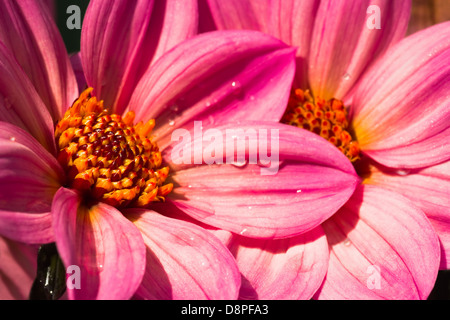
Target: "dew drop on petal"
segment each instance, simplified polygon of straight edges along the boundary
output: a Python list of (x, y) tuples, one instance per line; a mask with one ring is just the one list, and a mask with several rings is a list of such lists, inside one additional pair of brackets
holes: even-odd
[(247, 232), (247, 228), (245, 228), (241, 230), (239, 234), (242, 235), (246, 232)]
[(11, 138), (10, 136), (10, 141), (15, 142), (16, 140), (16, 139), (13, 135)]
[(241, 83), (237, 81), (233, 81), (231, 84), (233, 92), (231, 93), (234, 95), (239, 99), (241, 99), (243, 98), (242, 91), (242, 87)]
[(241, 168), (247, 165), (247, 161), (245, 160), (239, 160), (235, 161), (231, 164), (236, 167)]
[(396, 173), (401, 176), (405, 176), (409, 174), (410, 172), (409, 170), (403, 169), (399, 169), (401, 170), (397, 170)]
[(4, 99), (4, 105), (6, 109), (10, 109), (12, 108), (12, 104), (10, 100), (6, 97)]
[(175, 104), (171, 106), (170, 109), (172, 111), (176, 113), (179, 111), (179, 106)]
[(351, 240), (347, 238), (346, 238), (343, 243), (345, 247), (346, 246), (347, 247), (351, 245)]
[(343, 80), (347, 80), (345, 81), (350, 80), (351, 77), (349, 73), (347, 73), (343, 76)]

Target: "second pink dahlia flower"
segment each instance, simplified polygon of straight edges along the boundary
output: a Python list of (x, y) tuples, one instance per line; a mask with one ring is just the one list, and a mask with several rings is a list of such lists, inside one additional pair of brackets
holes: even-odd
[[(210, 0), (201, 2), (213, 18), (200, 24), (219, 29), (251, 29), (266, 32), (297, 48), (296, 74), (286, 112), (281, 121), (301, 128), (297, 134), (305, 136), (305, 140), (290, 141), (292, 150), (305, 150), (323, 144), (313, 160), (303, 160), (304, 172), (292, 172), (293, 182), (284, 186), (286, 202), (305, 217), (304, 229), (296, 232), (288, 228), (273, 234), (274, 240), (261, 239), (262, 233), (250, 232), (234, 234), (216, 230), (236, 257), (243, 279), (240, 297), (291, 299), (303, 298), (336, 299), (425, 299), (431, 291), (439, 268), (448, 269), (450, 197), (449, 163), (450, 147), (448, 142), (450, 107), (450, 59), (449, 22), (437, 25), (401, 40), (406, 31), (410, 9), (410, 1), (251, 1), (222, 1)], [(297, 187), (296, 181), (312, 181), (310, 168), (327, 158), (334, 150), (339, 150), (348, 157), (339, 167), (359, 181), (349, 199), (343, 197), (338, 211), (310, 212), (311, 202), (327, 205), (331, 196), (350, 185), (339, 183), (322, 199), (312, 199), (303, 191), (314, 189), (316, 185)], [(369, 27), (368, 20), (372, 11), (367, 10), (372, 6), (379, 9), (380, 28)], [(215, 223), (217, 228), (233, 231), (222, 223)], [(322, 183), (329, 183), (335, 176), (329, 175)], [(194, 217), (204, 216), (204, 221), (211, 220), (208, 216), (198, 214)], [(311, 137), (309, 131), (315, 132), (315, 138)]]

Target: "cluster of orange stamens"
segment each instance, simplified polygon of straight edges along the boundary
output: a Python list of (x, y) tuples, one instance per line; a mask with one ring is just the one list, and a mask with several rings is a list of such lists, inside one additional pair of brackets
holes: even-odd
[(154, 201), (163, 201), (165, 196), (172, 191), (173, 184), (164, 184), (169, 172), (169, 167), (161, 167), (162, 159), (158, 146), (152, 139), (151, 132), (155, 124), (153, 119), (144, 124), (140, 122), (133, 126), (134, 112), (128, 112), (123, 118), (119, 115), (110, 113), (96, 97), (91, 96), (92, 88), (88, 88), (80, 96), (57, 125), (55, 131), (56, 142), (59, 148), (58, 161), (65, 168), (69, 187), (76, 189), (93, 198), (116, 207), (132, 206), (137, 207), (143, 207)]
[(338, 148), (353, 162), (359, 159), (360, 149), (357, 141), (354, 140), (348, 130), (347, 112), (341, 100), (331, 99), (327, 101), (318, 97), (314, 100), (308, 90), (304, 91), (300, 89), (292, 90), (287, 109), (282, 119), (282, 122), (308, 130), (321, 136), (333, 144)]

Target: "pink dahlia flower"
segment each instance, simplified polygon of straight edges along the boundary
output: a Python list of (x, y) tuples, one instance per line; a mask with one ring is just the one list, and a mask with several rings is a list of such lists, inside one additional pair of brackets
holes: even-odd
[[(7, 0), (0, 3), (0, 205), (1, 265), (0, 292), (3, 297), (26, 297), (30, 283), (30, 266), (22, 256), (36, 255), (34, 248), (22, 254), (14, 249), (24, 243), (34, 245), (54, 242), (65, 267), (74, 266), (81, 269), (79, 284), (67, 289), (69, 299), (127, 299), (131, 297), (149, 299), (234, 299), (238, 297), (241, 277), (233, 256), (221, 241), (200, 226), (164, 215), (162, 200), (182, 191), (186, 180), (195, 187), (195, 196), (187, 195), (183, 202), (186, 206), (203, 207), (217, 200), (217, 189), (226, 192), (226, 203), (213, 204), (219, 217), (228, 212), (230, 229), (239, 217), (242, 204), (248, 203), (249, 194), (239, 192), (254, 183), (258, 183), (257, 201), (273, 198), (273, 190), (285, 184), (290, 175), (301, 169), (287, 164), (280, 176), (255, 177), (254, 182), (243, 181), (232, 165), (198, 165), (193, 169), (173, 167), (169, 151), (172, 147), (171, 134), (177, 127), (193, 125), (195, 120), (206, 126), (230, 124), (230, 128), (236, 127), (236, 119), (253, 119), (252, 128), (264, 126), (261, 120), (279, 121), (284, 111), (295, 69), (294, 50), (275, 38), (253, 31), (214, 32), (194, 37), (197, 26), (197, 1), (90, 1), (83, 23), (80, 58), (85, 80), (89, 88), (80, 93), (75, 75), (63, 43), (51, 18), (39, 0)], [(282, 212), (283, 225), (303, 225), (301, 215), (295, 223), (283, 213), (286, 204), (278, 194), (276, 203), (267, 200), (267, 209), (261, 213), (260, 229), (274, 216), (268, 210)], [(332, 151), (322, 165), (329, 170), (322, 174), (318, 169), (315, 183), (327, 173), (336, 171), (336, 180), (348, 181), (345, 164), (338, 165)], [(224, 175), (231, 179), (228, 187), (221, 185)], [(287, 138), (296, 140), (296, 133), (290, 132)], [(311, 197), (320, 197), (321, 192), (311, 192)], [(347, 187), (337, 192), (350, 194)]]
[[(281, 121), (299, 127), (297, 136), (304, 135), (306, 140), (292, 139), (290, 147), (293, 154), (318, 147), (318, 151), (310, 160), (303, 159), (303, 172), (291, 172), (291, 181), (280, 188), (284, 193), (285, 212), (294, 211), (306, 220), (303, 231), (277, 227), (283, 219), (295, 221), (294, 215), (274, 212), (266, 231), (273, 230), (273, 240), (261, 239), (263, 234), (243, 225), (241, 236), (221, 230), (216, 231), (234, 254), (243, 278), (240, 298), (285, 299), (309, 298), (328, 299), (426, 299), (432, 289), (439, 269), (449, 269), (450, 165), (449, 122), (450, 112), (450, 23), (442, 23), (405, 38), (410, 9), (410, 1), (283, 1), (226, 1), (202, 0), (204, 18), (199, 25), (221, 29), (251, 29), (266, 32), (297, 48), (296, 74), (288, 107)], [(309, 169), (333, 155), (337, 149), (347, 156), (344, 160), (336, 156), (335, 167), (358, 180), (357, 186), (334, 181), (334, 174), (320, 179), (322, 185), (334, 184), (320, 200), (311, 197), (309, 192), (320, 185)], [(331, 201), (342, 204), (337, 212), (312, 209), (311, 203), (320, 203), (325, 209)], [(341, 193), (343, 189), (351, 189), (351, 197)], [(229, 230), (224, 224), (216, 223), (217, 228)], [(205, 223), (214, 219), (203, 213)], [(308, 135), (309, 131), (315, 132), (314, 138)]]

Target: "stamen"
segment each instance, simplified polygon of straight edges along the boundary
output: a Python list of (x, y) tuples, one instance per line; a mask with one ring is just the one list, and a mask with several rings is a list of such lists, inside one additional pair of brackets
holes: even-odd
[(151, 132), (155, 125), (153, 118), (145, 124), (141, 122), (133, 126), (134, 112), (128, 112), (123, 118), (116, 114), (110, 114), (108, 109), (103, 107), (103, 101), (97, 101), (96, 96), (91, 96), (92, 88), (87, 88), (65, 114), (64, 118), (56, 125), (55, 136), (59, 150), (58, 157), (59, 162), (67, 172), (68, 186), (78, 190), (88, 197), (104, 202), (116, 207), (132, 206), (137, 207), (143, 207), (154, 201), (164, 201), (166, 195), (171, 192), (173, 184), (163, 184), (168, 176), (169, 167), (161, 167), (162, 157), (156, 142), (152, 140)]
[(304, 91), (300, 89), (297, 89), (292, 92), (289, 100), (287, 109), (281, 121), (284, 123), (296, 126), (308, 130), (317, 134), (328, 140), (333, 144), (347, 156), (352, 163), (359, 159), (360, 149), (357, 141), (353, 139), (352, 135), (349, 133), (348, 128), (347, 112), (341, 100), (331, 99), (327, 101), (318, 97), (314, 101), (308, 90)]

